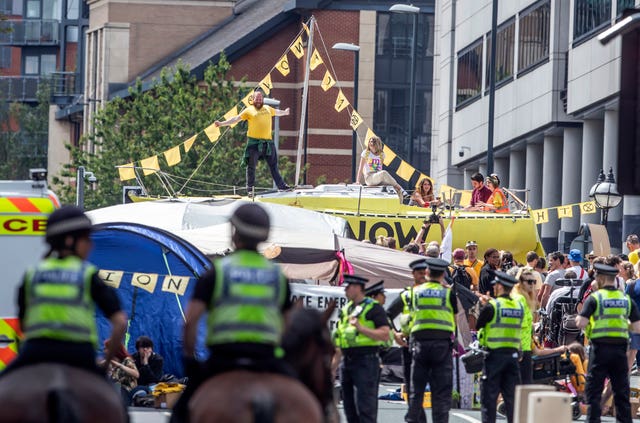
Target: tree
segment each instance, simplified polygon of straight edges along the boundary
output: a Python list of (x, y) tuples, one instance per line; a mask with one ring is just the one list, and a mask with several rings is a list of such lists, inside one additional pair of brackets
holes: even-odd
[[(93, 133), (84, 136), (78, 147), (67, 145), (71, 153), (71, 162), (63, 167), (60, 177), (73, 177), (78, 166), (83, 166), (94, 173), (98, 181), (94, 188), (85, 191), (85, 207), (88, 209), (121, 203), (123, 185), (130, 185), (136, 181), (120, 181), (117, 166), (138, 161), (157, 154), (160, 167), (166, 174), (162, 183), (158, 174), (141, 177), (148, 194), (162, 196), (175, 194), (204, 196), (233, 193), (233, 187), (245, 187), (245, 168), (240, 165), (246, 140), (242, 124), (231, 130), (221, 127), (222, 137), (213, 145), (202, 131), (234, 106), (250, 89), (238, 90), (232, 80), (226, 80), (231, 66), (223, 55), (217, 64), (210, 63), (202, 81), (197, 81), (186, 66), (178, 64), (173, 75), (165, 68), (152, 89), (145, 92), (139, 80), (129, 91), (129, 98), (115, 98), (96, 114)], [(170, 168), (162, 153), (200, 132), (191, 150), (187, 153), (181, 145), (181, 162)], [(55, 176), (53, 183), (61, 186), (57, 190), (64, 202), (75, 202), (75, 187), (62, 184), (61, 178)], [(257, 186), (271, 186), (271, 179), (265, 166), (258, 166)], [(285, 158), (280, 165), (285, 178), (292, 173), (291, 166)], [(186, 182), (193, 173), (194, 178)]]
[(9, 103), (2, 93), (0, 96), (0, 179), (14, 180), (19, 179), (29, 179), (29, 168), (47, 168), (48, 130), (48, 116), (50, 100), (50, 85), (43, 81), (40, 85), (37, 93), (38, 103), (34, 106), (24, 103)]

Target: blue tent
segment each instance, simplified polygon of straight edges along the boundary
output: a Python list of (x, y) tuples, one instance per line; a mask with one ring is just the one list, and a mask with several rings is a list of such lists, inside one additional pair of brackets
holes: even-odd
[[(123, 309), (129, 317), (129, 326), (126, 340), (128, 352), (135, 353), (135, 339), (141, 335), (147, 335), (153, 340), (155, 351), (164, 357), (164, 373), (170, 373), (179, 377), (183, 376), (182, 363), (182, 332), (187, 301), (191, 296), (197, 279), (211, 264), (210, 260), (191, 244), (164, 230), (134, 223), (103, 223), (96, 226), (92, 238), (95, 246), (88, 260), (103, 270), (103, 279), (116, 288)], [(109, 322), (103, 315), (98, 315), (98, 328), (101, 342), (109, 336), (111, 330)], [(201, 323), (197, 345), (198, 358), (203, 359), (208, 354), (204, 345), (204, 319)]]

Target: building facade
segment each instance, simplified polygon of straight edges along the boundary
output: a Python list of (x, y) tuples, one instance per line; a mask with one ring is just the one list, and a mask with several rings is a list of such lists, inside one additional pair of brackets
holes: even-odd
[[(504, 186), (521, 190), (533, 209), (548, 208), (588, 201), (590, 189), (596, 182), (600, 169), (618, 174), (618, 120), (620, 80), (621, 42), (619, 38), (603, 46), (595, 36), (616, 22), (625, 8), (636, 6), (632, 0), (515, 0), (498, 2), (495, 65), (495, 109), (493, 123), (493, 169), (500, 177)], [(493, 0), (443, 0), (436, 4), (436, 54), (434, 72), (434, 108), (432, 150), (438, 152), (432, 156), (433, 175), (437, 181), (470, 188), (470, 175), (476, 172), (486, 173), (489, 141), (489, 123), (492, 20)], [(600, 223), (600, 214), (581, 214), (574, 211), (573, 216), (560, 219), (552, 211), (548, 222), (541, 225), (541, 237), (546, 250), (566, 249), (583, 223)], [(625, 195), (622, 205), (609, 211), (608, 230), (614, 252), (622, 247), (623, 236), (640, 231), (638, 195)]]

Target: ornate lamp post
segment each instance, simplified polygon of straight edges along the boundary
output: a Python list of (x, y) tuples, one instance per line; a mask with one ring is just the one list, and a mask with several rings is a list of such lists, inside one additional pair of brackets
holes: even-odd
[(596, 205), (601, 211), (601, 225), (607, 226), (609, 208), (610, 209), (618, 206), (622, 200), (622, 196), (618, 191), (611, 166), (606, 179), (602, 168), (600, 171), (597, 181), (592, 187), (589, 193), (589, 197), (593, 199)]

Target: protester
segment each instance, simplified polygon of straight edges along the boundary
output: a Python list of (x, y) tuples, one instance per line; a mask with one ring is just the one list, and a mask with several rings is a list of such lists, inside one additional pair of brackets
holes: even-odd
[(538, 299), (542, 308), (546, 307), (550, 294), (556, 289), (555, 281), (563, 276), (565, 272), (563, 265), (565, 258), (561, 252), (556, 251), (556, 252), (550, 254), (549, 259), (550, 263), (549, 272), (545, 279), (541, 290), (538, 294)]
[(131, 406), (131, 395), (132, 391), (137, 385), (137, 381), (139, 377), (139, 372), (134, 360), (122, 344), (116, 347), (114, 354), (109, 354), (109, 343), (105, 339), (104, 346), (105, 355), (112, 355), (115, 357), (109, 362), (103, 364), (107, 370), (107, 375), (119, 390), (124, 404), (127, 406)]
[(517, 283), (512, 290), (511, 297), (523, 307), (524, 311), (522, 326), (521, 332), (520, 330), (522, 354), (519, 363), (520, 378), (522, 384), (533, 384), (532, 342), (533, 336), (533, 323), (535, 319), (535, 313), (537, 309), (537, 304), (535, 292), (536, 279), (533, 272), (529, 267), (525, 267), (518, 270), (516, 277)]
[(492, 192), (490, 197), (484, 202), (479, 202), (478, 205), (481, 206), (483, 211), (495, 212), (498, 213), (508, 213), (509, 211), (508, 203), (505, 195), (500, 186), (500, 180), (497, 174), (492, 174), (486, 178), (487, 186)]
[(233, 125), (242, 120), (248, 121), (247, 140), (247, 144), (244, 152), (242, 164), (246, 166), (246, 187), (248, 195), (252, 196), (254, 192), (256, 166), (259, 159), (264, 159), (267, 163), (274, 182), (280, 191), (291, 189), (284, 181), (278, 170), (278, 161), (277, 152), (272, 137), (272, 117), (277, 116), (288, 116), (290, 112), (289, 107), (284, 110), (274, 109), (264, 104), (263, 94), (259, 91), (254, 91), (252, 98), (252, 104), (241, 112), (240, 114), (225, 121), (214, 121), (216, 127)]
[(499, 270), (500, 262), (500, 253), (494, 248), (488, 248), (484, 254), (484, 263), (479, 276), (479, 284), (478, 289), (480, 294), (494, 297), (493, 287), (494, 271)]
[(401, 203), (403, 203), (405, 196), (408, 200), (409, 195), (396, 181), (387, 171), (383, 170), (383, 164), (385, 155), (383, 149), (382, 142), (379, 137), (373, 136), (368, 139), (366, 148), (363, 150), (356, 178), (356, 184), (360, 184), (360, 174), (363, 174), (365, 184), (368, 186), (389, 185), (394, 187)]
[(419, 182), (415, 190), (411, 196), (409, 204), (411, 206), (427, 207), (438, 206), (441, 204), (438, 197), (435, 196), (433, 189), (433, 182), (427, 177), (423, 177)]
[(629, 252), (628, 257), (628, 261), (635, 265), (639, 262), (640, 242), (640, 238), (635, 234), (630, 234), (626, 239), (626, 246)]
[(464, 210), (471, 211), (483, 211), (482, 204), (488, 201), (492, 193), (490, 189), (484, 185), (485, 179), (481, 173), (476, 173), (471, 176), (471, 182), (473, 189), (471, 199), (469, 206), (465, 207)]
[(484, 261), (480, 260), (477, 256), (478, 248), (476, 241), (467, 241), (465, 248), (466, 254), (466, 258), (464, 261), (464, 265), (474, 269), (479, 278), (482, 266), (484, 265)]
[(164, 358), (153, 350), (154, 345), (152, 339), (144, 335), (137, 338), (135, 345), (136, 351), (132, 356), (140, 375), (138, 379), (138, 385), (142, 387), (147, 387), (159, 383), (163, 375)]

